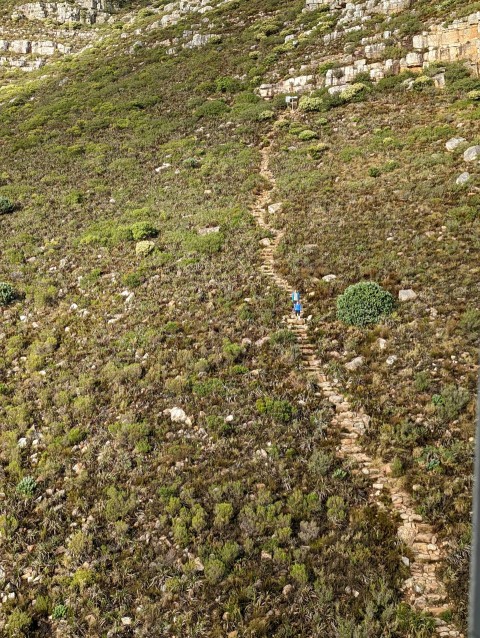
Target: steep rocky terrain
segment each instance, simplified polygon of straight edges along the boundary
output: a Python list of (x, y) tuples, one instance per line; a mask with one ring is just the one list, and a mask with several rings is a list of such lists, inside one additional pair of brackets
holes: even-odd
[[(480, 327), (478, 262), (480, 136), (478, 131), (480, 84), (478, 77), (480, 6), (460, 0), (449, 3), (390, 1), (358, 3), (263, 0), (125, 2), (84, 1), (23, 3), (10, 0), (0, 8), (0, 223), (2, 227), (0, 366), (0, 633), (6, 636), (325, 637), (358, 638), (460, 636), (465, 632), (469, 550), (476, 354)], [(392, 313), (365, 327), (347, 325), (337, 317), (336, 300), (351, 283), (375, 280), (397, 299)], [(290, 319), (289, 290), (295, 286), (304, 294), (305, 312), (300, 322)], [(299, 109), (286, 111), (285, 93), (299, 93)]]

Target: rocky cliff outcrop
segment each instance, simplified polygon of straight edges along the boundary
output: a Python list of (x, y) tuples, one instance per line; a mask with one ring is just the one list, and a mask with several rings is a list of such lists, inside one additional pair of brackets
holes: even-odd
[[(352, 53), (344, 55), (333, 68), (327, 71), (325, 77), (313, 73), (301, 74), (275, 83), (262, 85), (259, 90), (260, 95), (267, 98), (284, 93), (300, 93), (327, 86), (331, 93), (339, 92), (355, 81), (360, 74), (368, 73), (372, 80), (377, 81), (389, 75), (395, 75), (407, 70), (420, 72), (433, 63), (465, 61), (475, 73), (479, 74), (480, 53), (480, 12), (475, 12), (465, 18), (453, 21), (450, 25), (432, 25), (429, 30), (414, 36), (405, 45), (411, 50), (400, 59), (385, 58), (388, 42), (395, 38), (396, 34), (388, 31), (373, 37), (363, 39), (359, 47)], [(341, 38), (349, 29), (322, 36), (322, 46), (326, 46), (334, 40)], [(440, 73), (435, 79), (437, 85), (442, 87), (442, 77)], [(391, 12), (400, 5), (396, 3), (389, 3)], [(307, 67), (314, 68), (312, 59)], [(343, 11), (348, 8), (346, 4)]]
[(29, 20), (44, 20), (49, 19), (60, 24), (70, 23), (93, 24), (106, 22), (117, 9), (117, 5), (111, 0), (74, 0), (74, 2), (39, 2), (29, 3), (19, 6), (14, 13), (15, 18), (25, 18)]

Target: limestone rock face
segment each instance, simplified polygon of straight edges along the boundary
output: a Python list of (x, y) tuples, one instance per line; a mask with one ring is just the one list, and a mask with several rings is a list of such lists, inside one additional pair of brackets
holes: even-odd
[(110, 0), (74, 0), (74, 2), (37, 2), (29, 3), (19, 6), (16, 11), (16, 16), (22, 16), (30, 20), (41, 20), (50, 19), (60, 24), (71, 22), (78, 23), (89, 24), (102, 23), (107, 21), (111, 14), (115, 12), (117, 8), (115, 3)]

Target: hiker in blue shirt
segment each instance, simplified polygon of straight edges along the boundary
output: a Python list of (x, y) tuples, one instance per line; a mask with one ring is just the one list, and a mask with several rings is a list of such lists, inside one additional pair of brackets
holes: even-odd
[(294, 312), (296, 317), (299, 318), (300, 318), (302, 309), (302, 305), (301, 305), (300, 301), (296, 301), (293, 307)]

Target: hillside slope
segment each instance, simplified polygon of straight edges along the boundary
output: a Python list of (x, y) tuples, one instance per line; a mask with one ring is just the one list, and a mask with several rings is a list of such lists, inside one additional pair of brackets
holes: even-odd
[[(452, 622), (465, 629), (476, 343), (480, 324), (478, 305), (478, 160), (465, 162), (463, 152), (479, 143), (477, 89), (471, 59), (424, 70), (403, 64), (381, 81), (367, 69), (331, 92), (326, 79), (348, 62), (349, 38), (373, 37), (393, 21), (401, 39), (441, 20), (461, 19), (475, 9), (459, 2), (441, 12), (429, 2), (399, 8), (393, 18), (379, 11), (346, 19), (347, 6), (321, 6), (305, 13), (303, 1), (237, 0), (218, 3), (118, 3), (107, 20), (57, 25), (58, 6), (47, 24), (21, 13), (20, 3), (9, 2), (2, 20), (12, 42), (62, 31), (63, 42), (87, 32), (90, 47), (73, 56), (58, 50), (36, 70), (32, 46), (23, 54), (29, 74), (5, 64), (0, 76), (0, 200), (3, 255), (0, 280), (5, 281), (1, 328), (0, 441), (1, 504), (0, 523), (0, 629), (8, 636), (263, 636), (420, 637), (438, 634)], [(276, 270), (308, 295), (313, 354), (354, 406), (372, 416), (360, 443), (411, 496), (418, 515), (435, 529), (444, 560), (438, 572), (449, 596), (439, 619), (406, 604), (402, 592), (413, 556), (406, 539), (397, 537), (399, 522), (388, 496), (372, 500), (370, 479), (349, 456), (339, 459), (334, 407), (303, 363), (302, 350), (288, 322), (289, 298), (262, 269), (262, 246), (272, 233), (257, 226), (251, 212), (272, 186), (259, 171), (268, 135), (275, 188), (269, 195), (268, 225), (286, 231), (274, 256)], [(417, 296), (375, 327), (357, 329), (336, 321), (335, 299), (350, 283), (373, 279), (393, 293), (412, 288)], [(284, 82), (305, 72), (301, 109), (285, 118)], [(400, 58), (409, 48), (392, 41), (388, 52)], [(451, 152), (444, 145), (452, 137), (464, 137)], [(469, 179), (462, 185), (455, 180), (468, 169)]]

